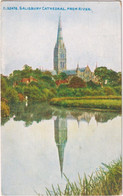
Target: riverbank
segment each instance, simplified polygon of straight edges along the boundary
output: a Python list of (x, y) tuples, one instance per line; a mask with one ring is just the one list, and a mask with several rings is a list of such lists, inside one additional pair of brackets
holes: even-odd
[(121, 96), (97, 96), (93, 97), (76, 97), (78, 98), (72, 97), (68, 97), (54, 98), (50, 100), (50, 104), (53, 105), (67, 107), (75, 107), (90, 109), (88, 108), (92, 109), (97, 110), (95, 109), (99, 110), (101, 109), (105, 110), (109, 109), (107, 110), (114, 110), (121, 111), (122, 104), (121, 97)]
[[(52, 191), (48, 190), (47, 188), (46, 191), (47, 195), (116, 195), (120, 195), (122, 188), (122, 162), (121, 157), (120, 159), (108, 165), (104, 164), (102, 165), (105, 166), (100, 168), (94, 173), (92, 173), (92, 175), (87, 177), (85, 174), (83, 179), (81, 179), (79, 175), (78, 178), (78, 182), (70, 182), (70, 180), (64, 175), (66, 179), (67, 183), (65, 188), (64, 191), (61, 190), (59, 184), (58, 187), (55, 189), (52, 185)], [(52, 192), (52, 194), (50, 193)]]

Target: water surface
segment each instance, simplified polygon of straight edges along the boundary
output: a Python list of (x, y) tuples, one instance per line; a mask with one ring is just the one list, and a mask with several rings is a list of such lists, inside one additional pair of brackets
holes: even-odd
[(58, 183), (63, 188), (66, 183), (63, 173), (72, 181), (78, 181), (78, 173), (82, 176), (86, 173), (87, 175), (93, 173), (102, 163), (109, 163), (113, 160), (115, 160), (121, 156), (121, 117), (120, 113), (107, 111), (108, 112), (102, 112), (60, 108), (52, 107), (45, 103), (46, 104), (38, 104), (26, 106), (22, 104), (11, 108), (11, 117), (8, 119), (2, 119), (1, 143), (2, 151), (2, 191), (4, 195), (36, 195), (36, 191), (38, 193), (45, 194), (45, 187), (51, 189), (52, 183), (55, 187)]

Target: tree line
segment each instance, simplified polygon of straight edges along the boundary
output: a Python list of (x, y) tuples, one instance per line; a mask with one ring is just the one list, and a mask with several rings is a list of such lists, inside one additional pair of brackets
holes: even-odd
[[(98, 82), (96, 84), (92, 81), (87, 82), (83, 81), (80, 77), (74, 76), (70, 79), (68, 83), (60, 84), (61, 85), (56, 85), (58, 80), (62, 81), (68, 78), (69, 76), (68, 77), (65, 73), (61, 73), (58, 75), (52, 75), (50, 71), (46, 71), (42, 72), (41, 70), (37, 69), (33, 70), (30, 66), (26, 65), (25, 65), (23, 70), (15, 70), (7, 77), (3, 75), (1, 75), (1, 97), (2, 101), (1, 104), (1, 108), (2, 116), (8, 116), (10, 111), (10, 105), (25, 101), (25, 97), (28, 97), (28, 103), (47, 101), (54, 97), (80, 97), (84, 96), (107, 95), (121, 95), (121, 72), (116, 72), (105, 67), (97, 67), (94, 73), (97, 78), (98, 78)], [(22, 82), (23, 77), (24, 78), (28, 78), (32, 77), (38, 81), (32, 81), (28, 83)]]

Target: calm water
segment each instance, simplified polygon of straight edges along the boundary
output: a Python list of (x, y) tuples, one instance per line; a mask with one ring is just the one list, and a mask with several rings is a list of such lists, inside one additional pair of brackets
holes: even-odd
[(63, 174), (64, 172), (71, 181), (78, 180), (78, 172), (82, 177), (84, 173), (90, 174), (98, 168), (102, 163), (109, 163), (113, 160), (115, 160), (120, 157), (121, 153), (121, 114), (114, 112), (100, 112), (70, 109), (63, 109), (49, 106), (46, 104), (36, 104), (31, 106), (20, 105), (13, 108), (10, 119), (3, 119), (2, 122), (1, 140), (2, 154), (2, 191), (4, 195), (36, 195), (35, 192), (45, 194), (45, 187), (51, 189), (51, 185), (55, 185), (60, 184), (62, 188), (64, 187), (66, 182)]

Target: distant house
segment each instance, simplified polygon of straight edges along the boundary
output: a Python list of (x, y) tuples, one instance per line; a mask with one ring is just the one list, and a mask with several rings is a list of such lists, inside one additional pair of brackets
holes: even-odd
[(63, 80), (58, 80), (56, 81), (56, 85), (59, 86), (61, 84), (68, 84), (69, 82), (69, 80), (67, 79)]
[(37, 82), (37, 80), (31, 76), (29, 77), (31, 78), (24, 78), (19, 82), (15, 82), (13, 83), (13, 87), (17, 86), (19, 83), (24, 83), (28, 84), (32, 82), (32, 81)]
[(31, 78), (23, 78), (20, 82), (28, 84), (33, 81), (36, 82), (37, 82), (37, 80), (31, 76), (29, 77)]

